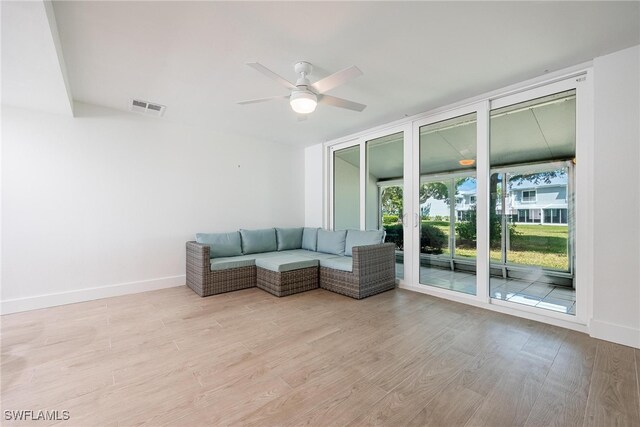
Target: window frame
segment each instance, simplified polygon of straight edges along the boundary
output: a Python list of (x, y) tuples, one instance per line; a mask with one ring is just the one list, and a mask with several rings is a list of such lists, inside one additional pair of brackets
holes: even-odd
[[(523, 204), (528, 203), (536, 203), (537, 201), (537, 190), (533, 189), (535, 190), (521, 190), (521, 201)], [(525, 193), (533, 193), (533, 199), (532, 201), (530, 195), (525, 199)]]

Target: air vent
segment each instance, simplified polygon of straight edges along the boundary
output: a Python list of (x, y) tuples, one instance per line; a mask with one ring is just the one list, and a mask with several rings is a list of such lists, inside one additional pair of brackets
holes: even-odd
[(151, 116), (159, 117), (163, 115), (166, 109), (166, 106), (162, 105), (134, 99), (129, 100), (129, 111), (136, 112)]

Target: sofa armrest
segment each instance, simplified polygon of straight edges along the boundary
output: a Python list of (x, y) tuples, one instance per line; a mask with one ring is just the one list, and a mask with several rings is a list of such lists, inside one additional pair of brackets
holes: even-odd
[(198, 243), (194, 241), (190, 241), (186, 243), (186, 260), (187, 264), (198, 269), (202, 268), (206, 270), (210, 270), (210, 249), (209, 245), (203, 244)]
[(395, 277), (395, 243), (384, 243), (375, 245), (357, 246), (353, 247), (353, 273), (358, 277), (363, 277), (382, 272), (386, 272), (391, 274)]

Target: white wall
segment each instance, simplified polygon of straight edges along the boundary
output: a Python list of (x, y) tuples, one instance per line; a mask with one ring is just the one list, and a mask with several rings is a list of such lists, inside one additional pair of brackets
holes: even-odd
[(216, 133), (170, 123), (164, 120), (76, 103), (76, 118), (4, 107), (2, 111), (2, 306), (4, 312), (33, 308), (161, 287), (184, 284), (185, 242), (193, 239), (196, 232), (232, 231), (242, 227), (302, 226), (304, 219), (304, 174), (303, 149)]
[(594, 59), (595, 154), (594, 183), (594, 301), (591, 331), (594, 336), (640, 347), (640, 191), (640, 77), (640, 45), (623, 51)]
[(305, 149), (305, 227), (323, 227), (324, 192), (323, 172), (324, 168), (323, 153), (323, 144), (316, 144)]

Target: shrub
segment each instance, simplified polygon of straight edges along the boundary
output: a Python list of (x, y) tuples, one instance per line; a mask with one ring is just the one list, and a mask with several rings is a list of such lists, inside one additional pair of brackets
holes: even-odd
[(456, 223), (455, 227), (458, 237), (461, 242), (470, 242), (475, 241), (476, 237), (476, 222), (471, 220), (467, 221), (461, 221)]
[[(477, 218), (475, 207), (466, 213), (467, 221), (457, 221), (455, 227), (459, 241), (463, 244), (470, 244), (476, 241), (476, 228)], [(500, 248), (501, 244), (501, 216), (497, 214), (493, 213), (490, 216), (490, 244), (492, 248)], [(511, 237), (519, 234), (514, 223), (508, 225), (510, 236)]]
[(384, 225), (389, 224), (393, 224), (397, 223), (399, 218), (398, 215), (388, 215), (384, 214), (383, 217), (383, 223)]
[[(421, 228), (420, 245), (420, 249), (422, 253), (435, 254), (441, 254), (447, 243), (447, 235), (438, 228), (428, 224), (422, 224)], [(386, 233), (385, 242), (395, 243), (397, 250), (403, 250), (403, 243), (404, 232), (402, 224), (389, 224), (384, 226)]]
[(403, 250), (403, 224), (384, 224), (383, 226), (386, 232), (385, 242), (395, 243), (397, 250)]
[(422, 224), (420, 240), (420, 250), (422, 253), (435, 254), (441, 254), (443, 251), (443, 247), (446, 246), (448, 238), (446, 234), (438, 228), (428, 224)]

